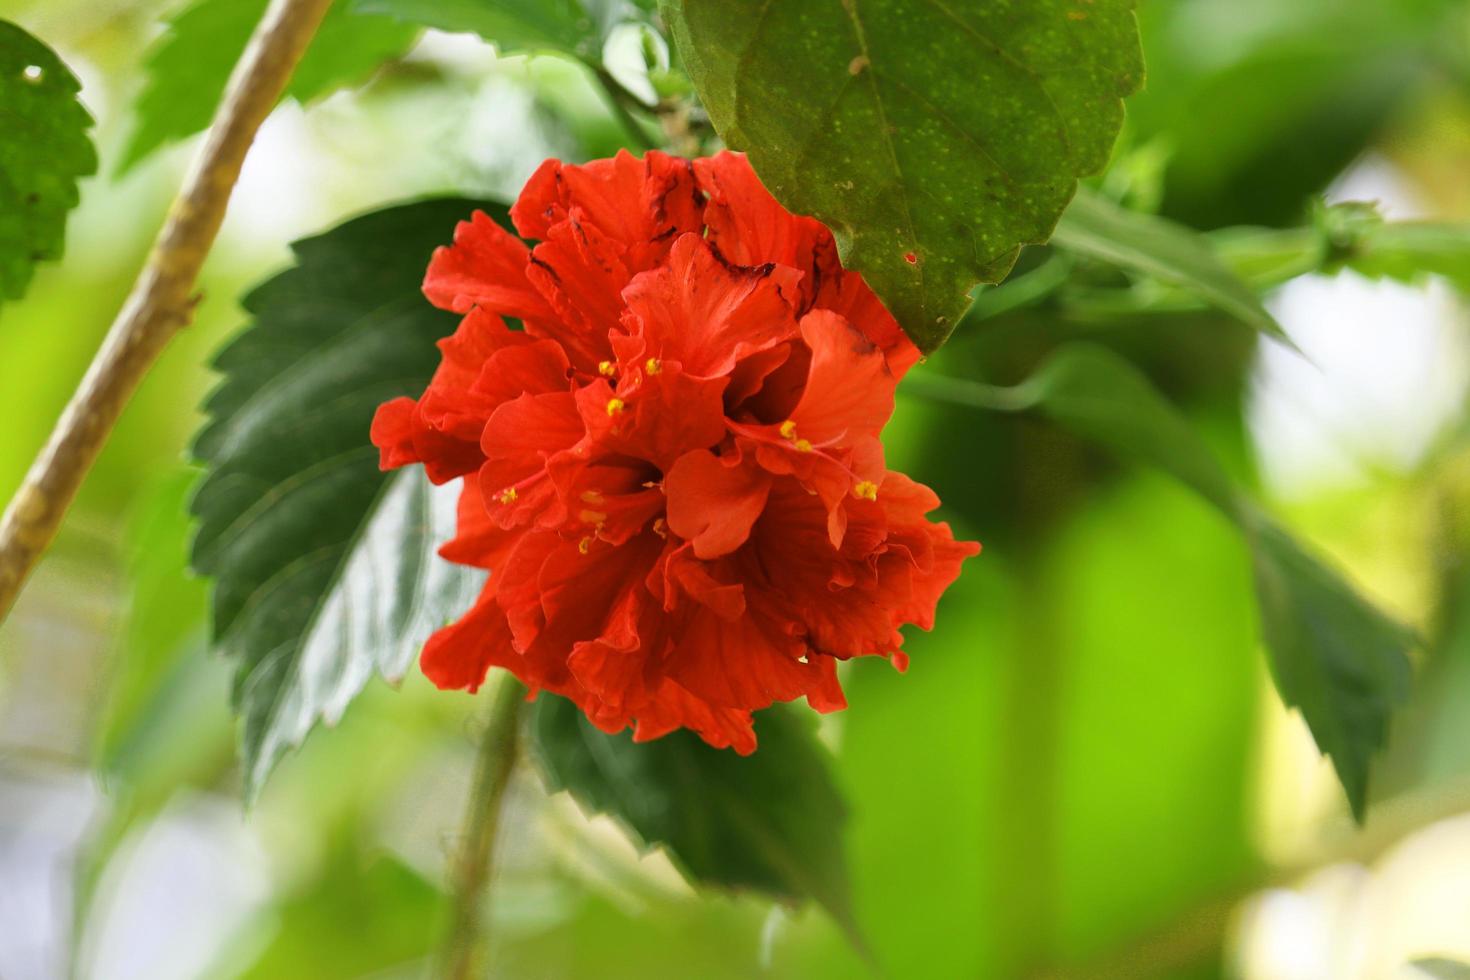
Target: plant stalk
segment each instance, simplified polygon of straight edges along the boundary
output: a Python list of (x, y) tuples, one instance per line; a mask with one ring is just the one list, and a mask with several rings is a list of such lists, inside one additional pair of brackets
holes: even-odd
[(199, 297), (194, 292), (197, 277), (219, 231), (234, 186), (255, 133), (281, 97), (292, 74), (333, 0), (273, 0), (238, 62), (195, 162), (170, 210), (149, 257), (103, 343), (53, 431), (0, 520), (0, 622), (9, 613), (26, 578), (53, 539), (69, 506), (134, 391), (169, 341), (190, 322)]
[(488, 892), (494, 869), (494, 850), (505, 794), (519, 752), (519, 726), (527, 691), (518, 679), (505, 673), (491, 705), (479, 749), (462, 838), (450, 868), (451, 918), (443, 949), (440, 976), (448, 980), (479, 980), (487, 974), (489, 942)]

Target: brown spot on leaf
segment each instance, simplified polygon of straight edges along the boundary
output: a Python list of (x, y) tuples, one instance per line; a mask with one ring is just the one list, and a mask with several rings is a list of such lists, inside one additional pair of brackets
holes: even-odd
[(849, 62), (848, 69), (850, 75), (856, 76), (869, 66), (870, 62), (868, 58), (864, 55), (859, 54)]

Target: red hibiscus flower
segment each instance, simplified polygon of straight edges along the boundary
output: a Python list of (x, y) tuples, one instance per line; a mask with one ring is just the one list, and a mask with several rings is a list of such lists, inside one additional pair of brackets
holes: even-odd
[(835, 663), (856, 655), (883, 655), (903, 669), (901, 624), (931, 627), (936, 601), (979, 545), (955, 541), (947, 525), (925, 520), (939, 502), (931, 490), (885, 469), (879, 433), (892, 412), (895, 385), (919, 353), (857, 274), (842, 270), (832, 235), (816, 220), (787, 213), (762, 187), (743, 156), (730, 153), (691, 162), (654, 152), (571, 166), (548, 160), (530, 180), (511, 213), (519, 238), (477, 212), (433, 258), (423, 288), (432, 303), (464, 315), (424, 396), (381, 405), (371, 429), (385, 469), (421, 462), (435, 483), (463, 477), (457, 536), (440, 550), (445, 558), (492, 572), (479, 600), (463, 618), (432, 636), (422, 655), (423, 670), (439, 687), (476, 690), (492, 665), (508, 669), (531, 688), (567, 696), (609, 733), (633, 725), (640, 741), (687, 726), (715, 746), (754, 750), (751, 711), (802, 696), (820, 712), (845, 706)]

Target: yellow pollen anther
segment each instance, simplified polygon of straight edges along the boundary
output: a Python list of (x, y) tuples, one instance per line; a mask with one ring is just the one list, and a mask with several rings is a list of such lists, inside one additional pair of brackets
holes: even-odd
[(606, 513), (594, 511), (589, 509), (583, 509), (578, 515), (580, 520), (584, 523), (599, 526), (605, 522), (608, 516)]
[(604, 500), (603, 496), (599, 491), (593, 490), (589, 490), (581, 493), (580, 498), (582, 501), (590, 504), (599, 504)]
[(853, 489), (853, 493), (857, 498), (871, 500), (876, 500), (878, 488), (876, 484), (872, 481), (862, 480)]
[(795, 438), (796, 428), (794, 421), (788, 419), (782, 423), (779, 428), (780, 435), (784, 438), (790, 440)]
[(589, 536), (581, 539), (578, 544), (578, 549), (579, 553), (584, 555), (588, 554), (593, 538)]
[(794, 443), (794, 448), (799, 452), (808, 453), (813, 451), (813, 447), (809, 440), (803, 439), (796, 439)]
[(517, 490), (513, 487), (504, 490), (499, 496), (500, 503), (504, 504), (508, 504), (517, 500), (518, 496)]
[(648, 358), (645, 364), (646, 373), (650, 375), (656, 375), (660, 373), (662, 369), (660, 360), (656, 358)]
[(598, 364), (598, 371), (600, 375), (611, 377), (615, 372), (615, 367), (612, 361), (604, 360)]
[(654, 521), (652, 527), (653, 531), (662, 538), (667, 538), (667, 526), (666, 522), (663, 518), (659, 518)]
[(622, 399), (615, 397), (608, 400), (606, 407), (606, 412), (609, 417), (620, 414), (625, 408), (625, 404)]

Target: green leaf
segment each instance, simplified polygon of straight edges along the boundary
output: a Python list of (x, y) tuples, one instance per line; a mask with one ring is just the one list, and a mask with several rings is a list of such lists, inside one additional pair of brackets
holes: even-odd
[(384, 476), (367, 433), (377, 405), (396, 396), (420, 393), (438, 363), (435, 341), (452, 332), (456, 319), (424, 302), (418, 288), (432, 248), (451, 237), (455, 223), (480, 207), (504, 223), (504, 207), (448, 198), (399, 206), (354, 219), (321, 236), (295, 244), (296, 266), (256, 288), (243, 302), (255, 323), (221, 352), (215, 364), (226, 376), (206, 405), (210, 419), (195, 442), (195, 454), (209, 468), (191, 506), (200, 523), (193, 550), (194, 569), (211, 577), (214, 646), (236, 662), (235, 701), (242, 720), (246, 796), (255, 796), (279, 756), (301, 741), (319, 718), (336, 719), (375, 671), (393, 680), (405, 672), (428, 634), (471, 602), (482, 576), (434, 558), (433, 548), (453, 534), (455, 511), (452, 488), (432, 489), (417, 469)]
[(1075, 190), (1077, 178), (1104, 168), (1123, 119), (1122, 99), (1140, 86), (1143, 70), (1132, 0), (975, 0), (963, 4), (948, 0), (662, 0), (660, 9), (715, 127), (731, 147), (744, 150), (767, 187), (792, 211), (816, 216), (834, 230), (844, 263), (861, 271), (921, 349), (931, 351), (943, 343), (966, 308), (976, 282), (998, 282), (1012, 266), (1020, 244), (1046, 241)]
[(635, 744), (629, 734), (607, 735), (589, 723), (579, 709), (566, 699), (544, 694), (537, 701), (532, 718), (532, 745), (551, 790), (568, 790), (584, 809), (617, 817), (647, 848), (663, 845), (694, 883), (733, 889), (750, 888), (791, 903), (811, 898), (823, 905), (861, 947), (852, 916), (844, 851), (845, 804), (829, 773), (827, 756), (803, 718), (780, 706), (757, 715), (760, 750), (747, 757), (711, 747), (684, 729), (647, 743)]
[(387, 14), (405, 21), (446, 31), (475, 33), (496, 44), (503, 53), (549, 51), (567, 54), (593, 65), (601, 63), (602, 45), (611, 26), (622, 18), (622, 5), (613, 0), (465, 0), (356, 0), (354, 9), (368, 14)]
[(1417, 642), (1412, 632), (1380, 612), (1333, 571), (1305, 551), (1241, 492), (1180, 412), (1133, 365), (1103, 348), (1078, 343), (1061, 349), (1021, 386), (1003, 389), (962, 380), (916, 375), (906, 383), (918, 393), (980, 408), (1008, 411), (1037, 410), (1074, 433), (1156, 466), (1196, 491), (1237, 525), (1251, 551), (1258, 605), (1274, 679), (1284, 702), (1300, 709), (1321, 751), (1330, 756), (1356, 818), (1362, 820), (1367, 806), (1370, 757), (1385, 744), (1390, 714), (1407, 699), (1410, 671), (1408, 652)]
[[(269, 0), (197, 0), (172, 19), (165, 35), (147, 61), (148, 82), (136, 105), (137, 122), (118, 167), (123, 173), (161, 146), (206, 129), (225, 90), (230, 74), (267, 7)], [(345, 0), (333, 4), (287, 87), (286, 94), (303, 103), (366, 80), (381, 64), (405, 54), (417, 36), (417, 28), (386, 17), (367, 16), (353, 12)]]
[(1052, 243), (1062, 248), (1183, 289), (1254, 329), (1286, 341), (1284, 330), (1265, 308), (1256, 292), (1222, 262), (1205, 236), (1166, 219), (1129, 210), (1084, 187), (1080, 189), (1057, 227)]
[(18, 298), (25, 292), (37, 263), (59, 259), (63, 251), (67, 215), (78, 202), (77, 179), (95, 173), (98, 158), (86, 133), (93, 121), (79, 100), (80, 83), (51, 49), (16, 25), (0, 19), (0, 177), (0, 300)]

